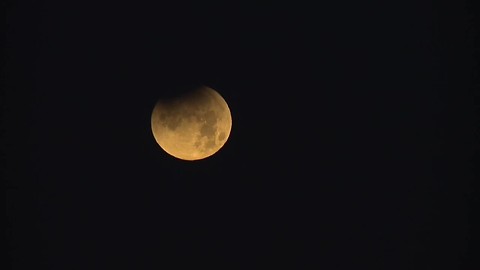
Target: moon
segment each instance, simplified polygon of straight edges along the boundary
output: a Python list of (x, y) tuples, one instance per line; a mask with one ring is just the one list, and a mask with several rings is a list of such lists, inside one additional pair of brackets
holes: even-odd
[(218, 92), (211, 88), (206, 86), (201, 86), (187, 93), (172, 99), (162, 99), (158, 100), (154, 107), (151, 117), (151, 127), (155, 140), (163, 150), (172, 156), (181, 159), (190, 161), (203, 159), (211, 156), (217, 152), (223, 147), (230, 135), (232, 124), (232, 119), (230, 110), (225, 100)]

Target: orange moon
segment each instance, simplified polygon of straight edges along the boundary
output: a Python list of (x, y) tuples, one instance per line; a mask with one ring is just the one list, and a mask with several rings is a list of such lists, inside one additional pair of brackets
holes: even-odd
[(151, 127), (155, 140), (163, 150), (172, 156), (180, 159), (193, 161), (210, 157), (223, 147), (230, 135), (232, 124), (232, 119), (230, 110), (225, 100), (218, 92), (211, 88), (206, 86), (202, 86), (185, 94), (169, 100), (161, 99), (155, 104), (151, 117)]

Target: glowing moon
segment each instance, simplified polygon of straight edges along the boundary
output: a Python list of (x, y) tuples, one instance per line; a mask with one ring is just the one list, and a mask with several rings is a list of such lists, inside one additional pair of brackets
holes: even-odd
[(169, 154), (177, 158), (185, 160), (197, 160), (206, 158), (214, 154), (223, 147), (229, 137), (232, 124), (231, 112), (226, 102), (220, 94), (214, 90), (206, 86), (202, 86), (186, 94), (170, 100), (159, 100), (154, 107), (151, 117), (151, 126), (154, 138), (161, 148)]

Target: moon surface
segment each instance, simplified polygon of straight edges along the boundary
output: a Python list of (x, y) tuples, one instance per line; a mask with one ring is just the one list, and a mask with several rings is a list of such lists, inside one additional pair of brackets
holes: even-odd
[(202, 86), (185, 94), (169, 100), (161, 99), (155, 104), (151, 117), (151, 126), (154, 138), (161, 148), (169, 154), (177, 158), (184, 160), (197, 160), (206, 158), (214, 154), (223, 147), (229, 137), (232, 125), (231, 112), (226, 102), (220, 94), (212, 88), (206, 86)]

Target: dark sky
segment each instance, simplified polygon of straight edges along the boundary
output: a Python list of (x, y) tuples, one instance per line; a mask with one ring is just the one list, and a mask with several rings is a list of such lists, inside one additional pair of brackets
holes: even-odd
[[(10, 1), (4, 12), (6, 25), (2, 63), (2, 178), (5, 183), (7, 269), (258, 269), (478, 269), (478, 208), (472, 207), (478, 200), (478, 103), (478, 34), (475, 1), (314, 1), (309, 5), (276, 1), (208, 3), (204, 1), (165, 4), (161, 1)], [(164, 153), (154, 140), (150, 127), (150, 114), (157, 99), (178, 94), (196, 84), (205, 84), (217, 90), (229, 104), (234, 122), (228, 143), (214, 156), (195, 162), (180, 161)]]

